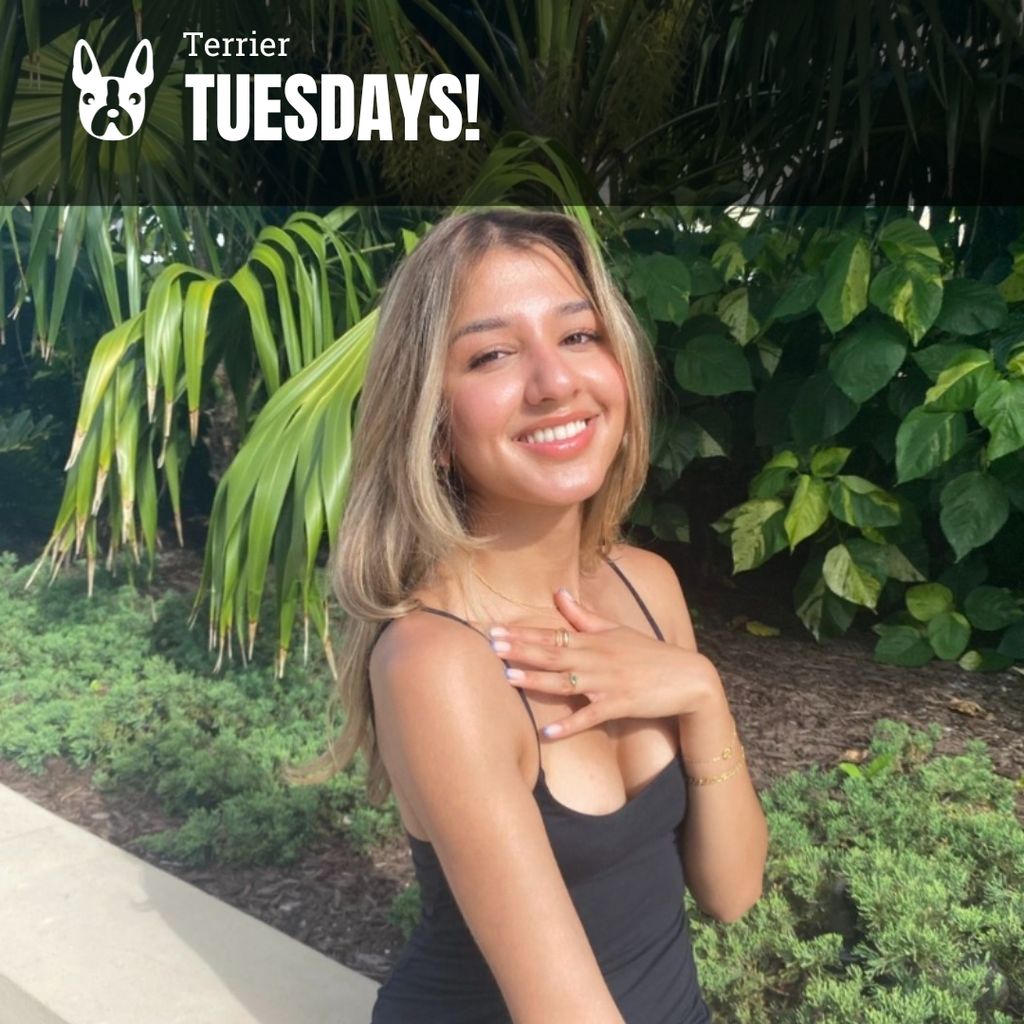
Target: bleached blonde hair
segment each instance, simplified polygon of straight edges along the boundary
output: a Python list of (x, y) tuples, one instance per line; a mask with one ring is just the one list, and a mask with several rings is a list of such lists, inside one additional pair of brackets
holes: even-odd
[(391, 788), (376, 742), (368, 668), (371, 649), (383, 623), (416, 610), (422, 604), (410, 595), (455, 554), (469, 555), (489, 539), (470, 532), (465, 491), (454, 463), (441, 468), (434, 461), (450, 450), (450, 415), (442, 390), (452, 318), (464, 274), (493, 247), (546, 247), (566, 261), (593, 305), (626, 381), (627, 413), (623, 441), (599, 490), (581, 505), (580, 565), (589, 573), (622, 537), (621, 526), (642, 488), (648, 468), (657, 369), (650, 343), (604, 264), (601, 253), (578, 222), (565, 214), (534, 210), (502, 209), (455, 214), (439, 222), (397, 267), (381, 295), (380, 316), (356, 413), (346, 505), (329, 566), (332, 586), (345, 617), (336, 684), (328, 709), (340, 704), (345, 714), (344, 726), (325, 754), (301, 766), (284, 769), (285, 779), (296, 784), (322, 782), (346, 767), (361, 748), (365, 756), (367, 797), (374, 807), (384, 802)]

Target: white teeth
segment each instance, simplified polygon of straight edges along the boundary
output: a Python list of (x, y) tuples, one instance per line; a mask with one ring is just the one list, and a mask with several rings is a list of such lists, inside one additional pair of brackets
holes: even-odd
[(520, 440), (530, 443), (548, 443), (558, 440), (564, 440), (575, 436), (585, 429), (587, 420), (578, 420), (551, 428), (540, 429), (528, 435), (523, 436)]

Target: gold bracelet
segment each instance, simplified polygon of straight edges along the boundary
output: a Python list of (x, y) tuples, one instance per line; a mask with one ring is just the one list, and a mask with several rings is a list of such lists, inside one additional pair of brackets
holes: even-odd
[(734, 721), (734, 730), (730, 744), (725, 747), (720, 755), (707, 759), (702, 759), (690, 760), (684, 756), (684, 760), (692, 764), (700, 764), (713, 763), (731, 760), (735, 754), (738, 746), (741, 757), (743, 750), (742, 743), (739, 742), (738, 734)]
[(686, 779), (691, 785), (700, 786), (712, 785), (727, 780), (737, 773), (745, 760), (745, 757), (740, 757), (735, 765), (718, 775), (709, 777), (696, 777), (685, 775)]

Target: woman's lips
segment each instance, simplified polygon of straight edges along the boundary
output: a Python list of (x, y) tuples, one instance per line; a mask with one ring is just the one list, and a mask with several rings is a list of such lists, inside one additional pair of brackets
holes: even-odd
[(582, 450), (588, 445), (595, 432), (596, 415), (588, 420), (584, 429), (574, 436), (566, 439), (560, 440), (533, 442), (528, 442), (517, 439), (515, 443), (531, 452), (553, 458), (570, 457)]

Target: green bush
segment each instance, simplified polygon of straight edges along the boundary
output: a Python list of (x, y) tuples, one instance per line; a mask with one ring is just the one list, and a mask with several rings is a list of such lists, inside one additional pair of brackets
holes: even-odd
[(38, 773), (50, 756), (66, 756), (79, 766), (91, 766), (96, 787), (153, 792), (165, 813), (182, 818), (181, 826), (139, 839), (138, 844), (189, 863), (216, 861), (240, 865), (292, 862), (316, 834), (343, 835), (360, 851), (399, 829), (393, 800), (380, 810), (365, 805), (362, 759), (324, 785), (298, 788), (286, 785), (277, 774), (281, 763), (302, 761), (324, 749), (326, 695), (332, 682), (318, 648), (306, 668), (293, 659), (281, 680), (274, 677), (272, 653), (258, 651), (248, 666), (231, 665), (214, 676), (201, 628), (187, 629), (188, 601), (172, 592), (155, 601), (98, 576), (93, 598), (87, 598), (82, 570), (60, 576), (49, 589), (39, 581), (26, 593), (29, 566), (16, 570), (14, 556), (0, 553), (0, 755)]
[[(622, 239), (612, 239), (613, 269), (650, 333), (666, 387), (666, 411), (655, 424), (651, 471), (631, 518), (664, 541), (696, 542), (717, 555), (715, 538), (730, 550), (733, 574), (755, 570), (777, 556), (798, 560), (793, 606), (816, 639), (843, 634), (861, 608), (882, 615), (902, 608), (906, 585), (933, 581), (980, 606), (978, 615), (948, 612), (934, 622), (913, 617), (885, 625), (879, 660), (906, 666), (955, 655), (967, 670), (998, 671), (1024, 659), (1024, 596), (1017, 571), (1024, 554), (1024, 246), (1014, 242), (1005, 253), (966, 243), (961, 213), (933, 210), (930, 231), (920, 226), (921, 211), (870, 209), (763, 210), (742, 222), (716, 211), (658, 208), (626, 222)], [(1007, 229), (1019, 233), (1021, 221), (1007, 214)]]
[(794, 773), (775, 783), (763, 796), (771, 839), (764, 897), (744, 918), (726, 927), (690, 908), (699, 974), (711, 1007), (725, 1020), (748, 1024), (785, 1020), (800, 1024), (855, 1021), (873, 1024), (949, 1024), (1011, 1022), (1024, 1013), (1024, 833), (1014, 813), (1014, 783), (994, 773), (983, 743), (973, 740), (959, 756), (932, 754), (941, 727), (913, 733), (905, 724), (878, 722), (871, 744), (872, 761), (864, 768)]
[[(1024, 1014), (1024, 832), (1014, 814), (1014, 783), (994, 773), (983, 743), (971, 740), (962, 756), (932, 756), (940, 726), (918, 733), (896, 722), (882, 721), (875, 726), (869, 765), (825, 772), (817, 768), (783, 777), (762, 795), (771, 836), (764, 897), (740, 920), (725, 926), (702, 914), (686, 897), (701, 984), (716, 1019), (733, 1024), (1007, 1024)], [(409, 937), (418, 920), (418, 888), (415, 884), (396, 896), (389, 919)]]

